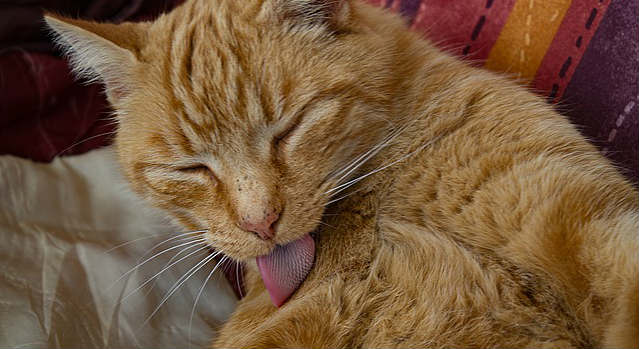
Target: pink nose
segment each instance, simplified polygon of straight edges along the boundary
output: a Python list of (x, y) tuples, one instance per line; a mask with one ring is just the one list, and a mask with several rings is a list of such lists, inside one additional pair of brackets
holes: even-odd
[(273, 211), (267, 214), (266, 214), (258, 219), (254, 219), (247, 217), (242, 220), (240, 226), (244, 230), (255, 233), (263, 240), (270, 240), (275, 237), (275, 233), (274, 224), (279, 218), (279, 212)]

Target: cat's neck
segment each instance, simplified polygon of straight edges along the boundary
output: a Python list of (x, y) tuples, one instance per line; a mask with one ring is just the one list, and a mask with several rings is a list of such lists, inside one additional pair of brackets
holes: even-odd
[[(396, 41), (397, 49), (397, 67), (391, 83), (393, 87), (388, 112), (384, 117), (391, 124), (387, 129), (381, 130), (379, 138), (386, 143), (381, 150), (361, 167), (357, 178), (365, 177), (354, 186), (353, 190), (374, 191), (384, 190), (395, 176), (396, 171), (403, 171), (423, 151), (437, 143), (437, 141), (462, 125), (465, 119), (463, 100), (456, 100), (455, 88), (442, 89), (440, 81), (469, 81), (476, 74), (475, 70), (449, 55), (435, 48), (431, 43), (421, 40), (415, 40), (413, 32), (398, 32)], [(460, 83), (460, 89), (464, 88), (465, 83)], [(379, 144), (370, 144), (371, 149)]]

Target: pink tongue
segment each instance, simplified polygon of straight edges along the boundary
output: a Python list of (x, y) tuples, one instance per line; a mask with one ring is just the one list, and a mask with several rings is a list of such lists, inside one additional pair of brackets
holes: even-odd
[(269, 255), (257, 257), (257, 265), (260, 271), (264, 284), (270, 295), (272, 301), (275, 306), (279, 307), (296, 291), (307, 276), (310, 271), (314, 261), (315, 253), (315, 243), (311, 236), (307, 234), (303, 237), (284, 246), (277, 245)]

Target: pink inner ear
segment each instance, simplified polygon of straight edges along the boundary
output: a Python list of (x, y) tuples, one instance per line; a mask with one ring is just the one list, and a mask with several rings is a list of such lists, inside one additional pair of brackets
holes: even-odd
[(269, 294), (274, 305), (278, 307), (284, 304), (293, 293), (298, 289), (309, 273), (312, 267), (315, 256), (315, 243), (311, 236), (308, 234), (303, 237), (286, 245), (276, 247), (269, 255), (257, 257), (257, 264), (265, 286)]

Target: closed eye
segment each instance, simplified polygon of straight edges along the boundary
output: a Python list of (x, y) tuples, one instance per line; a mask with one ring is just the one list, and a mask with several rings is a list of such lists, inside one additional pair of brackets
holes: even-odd
[(304, 116), (311, 107), (317, 102), (318, 98), (313, 98), (295, 112), (296, 117), (289, 121), (284, 130), (276, 134), (274, 138), (274, 143), (277, 147), (277, 145), (282, 142), (287, 143), (287, 141), (294, 133), (299, 127), (302, 123)]
[(287, 128), (283, 131), (279, 133), (275, 136), (274, 141), (276, 145), (282, 142), (286, 143), (287, 139), (288, 139), (293, 135), (295, 130), (300, 126), (301, 122), (301, 117), (295, 120), (291, 124), (287, 125)]
[(208, 167), (204, 165), (200, 164), (195, 165), (186, 167), (178, 168), (178, 171), (185, 173), (191, 173), (208, 172), (210, 171)]
[(213, 181), (217, 182), (217, 178), (211, 169), (207, 166), (203, 164), (195, 164), (195, 165), (178, 168), (177, 171), (183, 174), (210, 178)]

